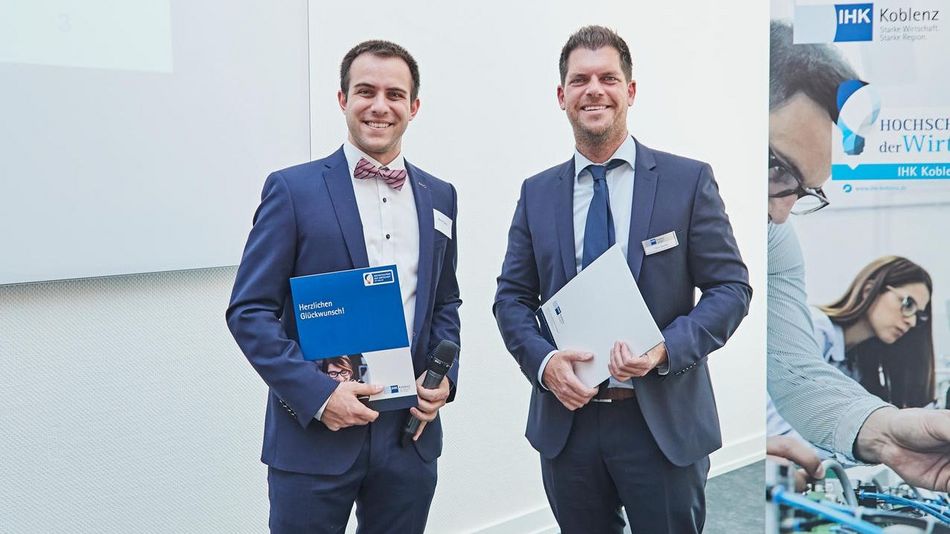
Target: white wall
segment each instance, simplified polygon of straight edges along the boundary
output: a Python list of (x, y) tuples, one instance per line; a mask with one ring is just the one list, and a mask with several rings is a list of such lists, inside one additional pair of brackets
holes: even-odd
[(265, 469), (258, 463), (266, 389), (231, 340), (223, 319), (235, 268), (223, 268), (0, 287), (0, 479), (0, 533), (83, 532), (262, 532), (266, 525)]
[[(421, 63), (423, 108), (407, 133), (406, 154), (415, 164), (454, 181), (460, 192), (459, 228), (463, 334), (462, 375), (458, 400), (444, 410), (446, 444), (429, 525), (431, 532), (529, 532), (549, 529), (554, 522), (546, 508), (536, 455), (523, 437), (528, 388), (502, 344), (489, 311), (507, 231), (521, 178), (568, 158), (572, 148), (570, 129), (555, 100), (558, 52), (569, 34), (582, 24), (600, 22), (616, 27), (631, 45), (640, 92), (630, 117), (631, 131), (648, 145), (712, 162), (755, 289), (752, 312), (726, 348), (710, 357), (726, 446), (712, 458), (714, 475), (762, 457), (764, 385), (765, 164), (767, 92), (767, 6), (750, 5), (725, 11), (716, 1), (630, 5), (598, 1), (578, 6), (540, 2), (399, 6), (414, 16), (404, 43)], [(258, 461), (266, 390), (226, 332), (223, 316), (235, 270), (224, 268), (0, 287), (0, 446), (5, 484), (0, 485), (0, 531), (23, 532), (96, 531), (101, 532), (264, 531), (267, 512), (265, 470)], [(314, 158), (327, 153), (341, 142), (343, 120), (338, 112), (326, 124), (328, 139), (314, 145)], [(506, 45), (503, 57), (478, 54), (481, 43), (453, 37), (465, 27), (480, 28), (479, 39)], [(359, 37), (335, 45), (331, 60), (312, 76), (334, 86), (341, 53)], [(464, 72), (431, 54), (433, 45), (455, 50)], [(481, 163), (496, 155), (512, 162), (504, 171)], [(519, 66), (503, 78), (492, 74), (509, 64)], [(332, 92), (314, 93), (314, 101), (335, 99)], [(391, 20), (385, 12), (372, 20)]]
[(309, 156), (307, 104), (306, 4), (302, 2), (263, 2), (259, 0), (141, 0), (122, 2), (111, 0), (6, 0), (0, 3), (0, 182), (0, 228), (17, 230), (0, 232), (0, 284), (222, 266), (239, 262), (244, 241), (241, 229), (247, 228), (263, 175), (278, 166), (286, 166)]

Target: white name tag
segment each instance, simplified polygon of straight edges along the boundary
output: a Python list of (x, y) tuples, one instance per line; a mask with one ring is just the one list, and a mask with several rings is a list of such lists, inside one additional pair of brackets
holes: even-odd
[(442, 233), (450, 239), (452, 238), (452, 228), (453, 220), (443, 213), (436, 209), (433, 209), (434, 221), (434, 225), (435, 229)]
[(641, 243), (643, 247), (645, 255), (650, 255), (673, 248), (678, 246), (678, 242), (675, 231), (671, 231), (671, 232), (642, 241)]

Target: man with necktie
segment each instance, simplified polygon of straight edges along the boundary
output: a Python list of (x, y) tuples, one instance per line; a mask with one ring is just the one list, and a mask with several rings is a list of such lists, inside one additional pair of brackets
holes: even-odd
[[(629, 47), (613, 30), (591, 25), (574, 33), (562, 49), (557, 97), (574, 131), (576, 151), (571, 159), (524, 181), (509, 233), (507, 251), (498, 282), (493, 312), (506, 345), (532, 386), (526, 436), (540, 454), (543, 480), (549, 503), (563, 533), (621, 533), (624, 523), (619, 509), (624, 506), (634, 532), (683, 534), (702, 531), (705, 515), (704, 487), (709, 467), (708, 454), (721, 446), (721, 435), (705, 357), (725, 343), (747, 312), (752, 290), (709, 165), (648, 148), (629, 135), (625, 118), (636, 93)], [(591, 354), (557, 349), (540, 331), (534, 311), (612, 244), (619, 242), (637, 285), (665, 340), (645, 354), (631, 354), (626, 344), (616, 341), (610, 355), (610, 379), (596, 388), (585, 387), (574, 374), (574, 363), (591, 359)], [(678, 245), (668, 248), (651, 246), (649, 240), (673, 235)], [(698, 302), (693, 302), (696, 287), (703, 293)]]
[[(342, 62), (338, 101), (347, 123), (348, 137), (342, 147), (328, 157), (272, 173), (267, 179), (237, 275), (227, 317), (228, 325), (242, 351), (269, 388), (262, 457), (268, 468), (271, 531), (277, 533), (343, 533), (355, 501), (359, 533), (423, 533), (437, 478), (436, 462), (443, 444), (438, 409), (454, 398), (459, 366), (453, 366), (437, 389), (421, 388), (428, 355), (442, 339), (459, 344), (459, 290), (456, 275), (456, 193), (453, 186), (408, 163), (401, 152), (401, 137), (420, 107), (418, 64), (404, 48), (386, 41), (366, 41), (349, 50)], [(299, 344), (289, 288), (290, 277), (390, 264), (396, 264), (415, 373), (420, 376), (417, 408), (379, 413), (362, 404), (358, 397), (380, 392), (381, 386), (333, 379), (313, 362), (304, 360)], [(402, 427), (410, 413), (423, 421), (410, 446), (399, 446)]]

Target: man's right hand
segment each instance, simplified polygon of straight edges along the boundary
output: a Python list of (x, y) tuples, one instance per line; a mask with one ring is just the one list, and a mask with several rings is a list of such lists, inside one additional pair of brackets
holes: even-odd
[(797, 437), (786, 435), (768, 436), (766, 442), (766, 449), (767, 459), (782, 464), (795, 463), (804, 469), (795, 471), (795, 491), (804, 491), (808, 477), (815, 478), (824, 478), (825, 472), (820, 459), (814, 449), (807, 443)]
[(593, 359), (593, 354), (576, 351), (557, 351), (548, 361), (543, 372), (543, 385), (555, 394), (559, 401), (569, 410), (574, 411), (586, 405), (599, 391), (595, 388), (587, 388), (578, 378), (573, 369), (574, 362), (584, 362)]
[(367, 424), (376, 420), (379, 414), (365, 405), (359, 400), (357, 396), (377, 394), (383, 390), (382, 386), (352, 382), (342, 382), (334, 391), (329, 398), (320, 421), (333, 432), (348, 427)]

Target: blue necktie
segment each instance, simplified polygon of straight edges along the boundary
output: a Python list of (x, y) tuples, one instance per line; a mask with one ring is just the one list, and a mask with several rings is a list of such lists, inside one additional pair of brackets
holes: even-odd
[(608, 188), (606, 181), (606, 171), (622, 164), (624, 160), (614, 159), (606, 165), (590, 165), (586, 167), (592, 174), (594, 181), (593, 188), (594, 192), (588, 212), (584, 234), (582, 268), (585, 268), (615, 243), (615, 233), (612, 215), (610, 210)]

